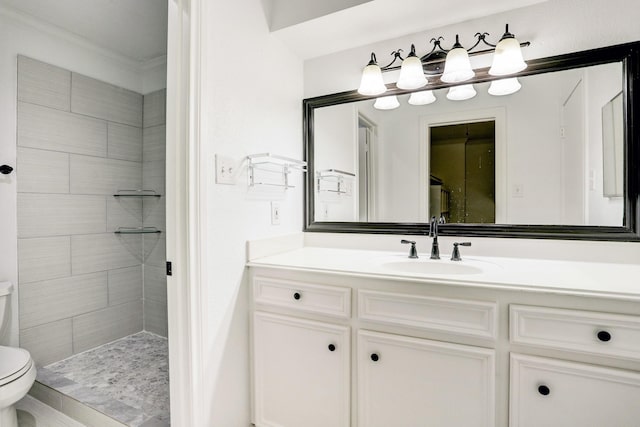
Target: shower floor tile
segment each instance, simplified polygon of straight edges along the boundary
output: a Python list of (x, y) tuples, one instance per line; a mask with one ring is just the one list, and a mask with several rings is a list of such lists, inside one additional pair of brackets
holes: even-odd
[(169, 426), (169, 395), (168, 352), (167, 339), (147, 332), (140, 332), (38, 369), (37, 381), (46, 385), (131, 427), (139, 427), (144, 425)]

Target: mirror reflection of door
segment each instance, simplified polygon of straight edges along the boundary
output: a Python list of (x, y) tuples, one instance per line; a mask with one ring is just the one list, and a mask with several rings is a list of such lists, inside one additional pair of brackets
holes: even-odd
[(430, 216), (443, 217), (449, 223), (495, 223), (495, 120), (479, 122), (430, 127), (430, 210)]
[(358, 202), (358, 216), (360, 222), (365, 222), (372, 221), (372, 185), (372, 155), (373, 143), (375, 135), (375, 125), (363, 116), (359, 114), (358, 121), (358, 194), (359, 198)]

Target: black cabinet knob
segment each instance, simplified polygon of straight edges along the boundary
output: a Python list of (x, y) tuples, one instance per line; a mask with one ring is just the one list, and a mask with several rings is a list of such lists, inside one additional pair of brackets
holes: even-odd
[(379, 359), (379, 355), (375, 353), (372, 353), (370, 357), (372, 361), (377, 362)]
[(328, 347), (329, 351), (333, 352), (334, 350), (335, 352), (336, 346), (333, 344), (329, 344)]
[(607, 342), (611, 340), (611, 335), (608, 331), (602, 330), (597, 332), (597, 337), (600, 341), (605, 342)]
[(300, 300), (301, 298), (301, 294), (297, 292), (296, 292), (293, 294), (293, 298), (296, 300)]
[(1, 165), (0, 168), (0, 173), (3, 174), (7, 175), (11, 173), (13, 170), (13, 168), (11, 166), (7, 165)]
[(538, 391), (541, 395), (546, 396), (550, 394), (550, 390), (548, 386), (544, 385), (541, 385), (538, 387)]

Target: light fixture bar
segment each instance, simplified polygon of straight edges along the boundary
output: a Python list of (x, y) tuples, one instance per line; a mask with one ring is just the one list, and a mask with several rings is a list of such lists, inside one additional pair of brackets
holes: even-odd
[[(441, 40), (444, 40), (442, 36), (437, 38), (433, 38), (429, 41), (434, 45), (431, 51), (420, 58), (421, 61), (424, 67), (445, 62), (445, 55), (452, 49), (444, 49), (441, 45)], [(473, 56), (487, 54), (495, 52), (495, 45), (487, 41), (486, 38), (490, 33), (476, 33), (476, 42), (472, 47), (467, 50), (469, 56)], [(394, 57), (393, 58), (390, 63), (380, 68), (382, 72), (387, 72), (399, 70), (401, 67), (401, 62), (405, 59), (402, 55), (403, 49), (398, 49), (390, 54)], [(480, 45), (480, 42), (489, 47), (488, 49), (474, 50), (476, 48)], [(519, 43), (520, 47), (527, 47), (531, 45), (531, 42), (527, 41)]]

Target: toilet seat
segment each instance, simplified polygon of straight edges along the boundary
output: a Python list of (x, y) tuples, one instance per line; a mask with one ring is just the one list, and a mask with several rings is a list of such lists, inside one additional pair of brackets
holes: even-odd
[(19, 348), (8, 347), (0, 346), (0, 387), (1, 387), (23, 376), (32, 367), (32, 361), (29, 352), (23, 349)]

